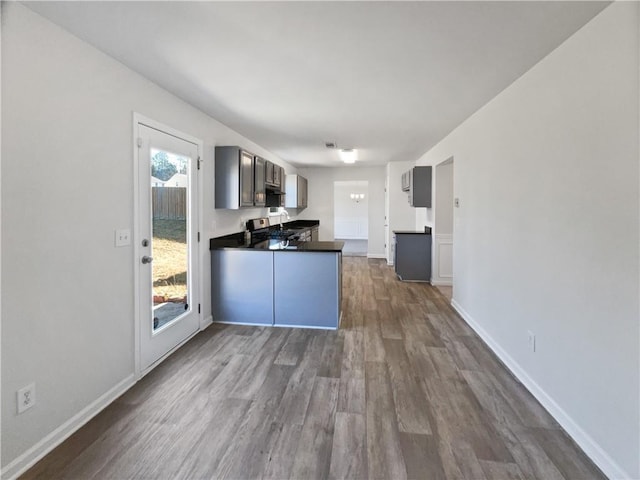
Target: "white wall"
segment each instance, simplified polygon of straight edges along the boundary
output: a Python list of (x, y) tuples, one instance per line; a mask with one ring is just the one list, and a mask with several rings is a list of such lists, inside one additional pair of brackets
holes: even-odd
[[(239, 211), (214, 211), (213, 145), (240, 145), (284, 166), (288, 174), (296, 169), (244, 138), (21, 5), (3, 1), (2, 50), (2, 412), (2, 471), (12, 474), (48, 446), (41, 443), (25, 455), (27, 451), (52, 432), (64, 433), (69, 425), (63, 425), (81, 411), (131, 383), (134, 370), (134, 320), (133, 248), (114, 248), (114, 229), (133, 228), (133, 160), (132, 111), (204, 140), (204, 218), (202, 257), (205, 296), (202, 300), (203, 318), (211, 316), (208, 238), (240, 230), (240, 220), (267, 214), (265, 208)], [(36, 382), (37, 406), (17, 417), (15, 391), (31, 382)], [(102, 181), (94, 182), (98, 171)]]
[[(364, 181), (336, 181), (334, 184), (334, 236), (338, 239), (361, 239), (363, 240), (368, 238), (368, 227), (369, 205), (368, 182)], [(357, 201), (351, 198), (351, 194), (363, 195), (363, 198)]]
[[(426, 210), (426, 208), (415, 208), (410, 205), (407, 192), (402, 191), (401, 175), (415, 166), (415, 161), (403, 161), (401, 162), (390, 162), (387, 166), (386, 170), (388, 186), (387, 191), (389, 205), (388, 226), (389, 224), (387, 243), (389, 245), (387, 262), (393, 265), (395, 244), (394, 246), (393, 230), (413, 230), (416, 226), (416, 210)], [(424, 225), (417, 228), (423, 229)]]
[[(434, 165), (454, 156), (455, 194), (461, 202), (454, 215), (454, 304), (611, 478), (640, 478), (639, 321), (639, 27), (637, 2), (616, 2), (608, 8), (431, 150), (417, 163)], [(536, 353), (527, 350), (528, 330), (536, 333)]]
[(301, 168), (297, 172), (308, 179), (308, 208), (299, 212), (298, 219), (316, 219), (320, 221), (320, 228), (319, 232), (320, 240), (334, 240), (334, 213), (333, 186), (335, 181), (348, 181), (359, 180), (368, 182), (369, 207), (368, 226), (368, 256), (384, 258), (384, 199), (385, 167), (362, 167), (356, 166), (354, 167), (317, 168)]

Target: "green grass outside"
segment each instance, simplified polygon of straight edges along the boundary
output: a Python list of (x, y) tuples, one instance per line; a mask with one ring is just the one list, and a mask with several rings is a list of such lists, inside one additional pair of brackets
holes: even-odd
[(182, 298), (187, 294), (186, 276), (188, 259), (187, 252), (186, 220), (168, 220), (154, 219), (153, 224), (153, 240), (152, 244), (153, 270), (153, 297), (160, 297), (177, 299)]

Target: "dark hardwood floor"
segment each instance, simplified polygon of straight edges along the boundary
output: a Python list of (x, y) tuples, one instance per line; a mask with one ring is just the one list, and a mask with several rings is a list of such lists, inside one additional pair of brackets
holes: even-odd
[(90, 422), (27, 472), (23, 479), (287, 479), (363, 478), (380, 479), (600, 479), (604, 476), (460, 318), (437, 289), (425, 284), (399, 282), (384, 261), (354, 257), (344, 258), (344, 294), (342, 329), (331, 331), (215, 325), (195, 337)]

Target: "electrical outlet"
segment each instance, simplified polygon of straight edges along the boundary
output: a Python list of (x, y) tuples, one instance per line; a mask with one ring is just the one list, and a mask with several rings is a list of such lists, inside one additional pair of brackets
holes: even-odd
[(32, 383), (17, 391), (17, 404), (18, 414), (22, 413), (35, 405), (36, 401), (35, 383)]
[(536, 339), (535, 334), (530, 331), (528, 331), (528, 342), (529, 348), (531, 352), (535, 353), (536, 349)]
[(115, 246), (118, 247), (130, 245), (131, 241), (131, 233), (130, 229), (120, 229), (115, 231)]

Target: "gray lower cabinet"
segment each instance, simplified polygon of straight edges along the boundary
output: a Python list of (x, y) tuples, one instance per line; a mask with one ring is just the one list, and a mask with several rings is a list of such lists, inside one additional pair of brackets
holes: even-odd
[(212, 250), (211, 255), (212, 281), (212, 313), (214, 321), (226, 323), (257, 324), (273, 325), (273, 254), (268, 252), (245, 250)]
[(341, 289), (341, 253), (331, 252), (290, 253), (284, 252), (274, 252), (274, 317), (275, 325), (326, 328), (338, 328), (340, 313)]
[(429, 282), (431, 275), (431, 250), (432, 236), (428, 234), (415, 232), (394, 232), (395, 240), (395, 252), (394, 265), (396, 274), (401, 280), (408, 281), (420, 281)]
[(341, 297), (341, 252), (282, 252), (254, 251), (246, 249), (211, 250), (212, 288), (212, 314), (214, 322), (259, 325), (271, 325), (334, 329), (339, 327)]

